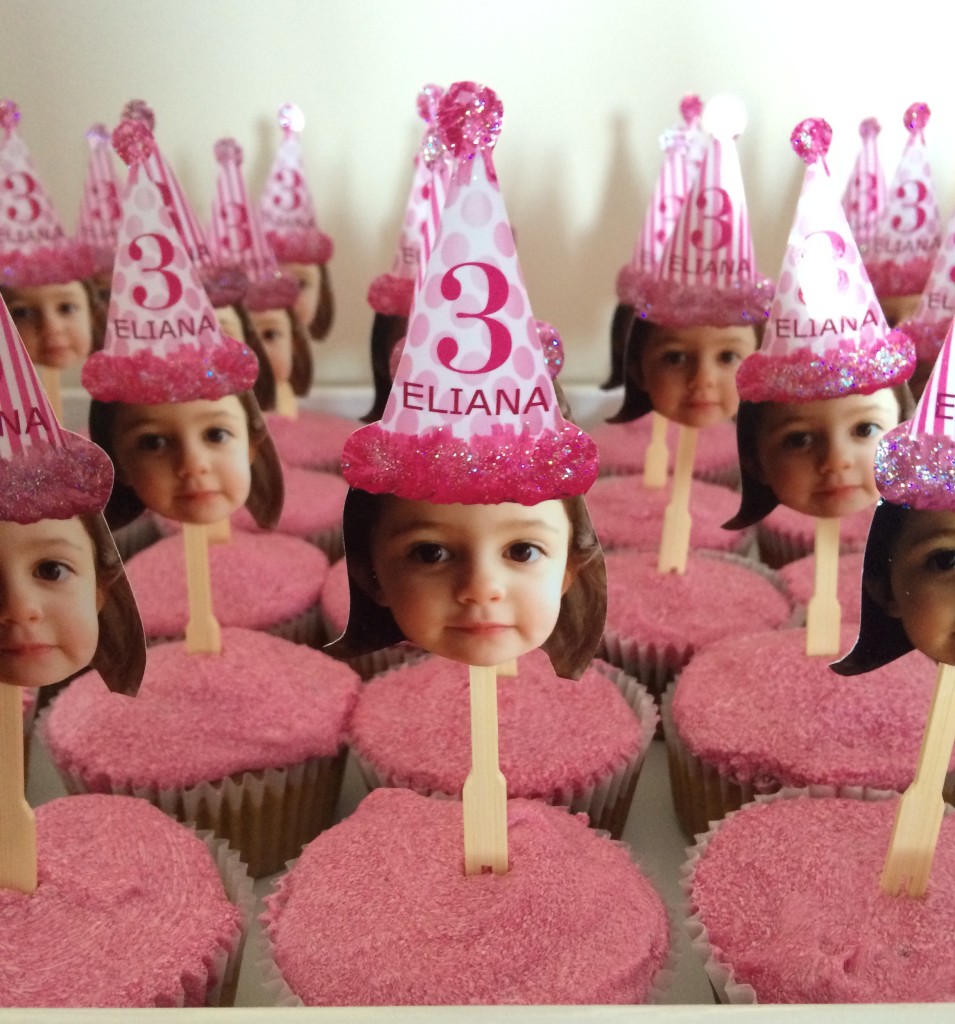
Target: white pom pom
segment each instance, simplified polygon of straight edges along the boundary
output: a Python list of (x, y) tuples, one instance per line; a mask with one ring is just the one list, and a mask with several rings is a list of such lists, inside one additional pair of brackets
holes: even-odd
[(282, 127), (286, 128), (295, 133), (299, 133), (303, 130), (305, 121), (304, 113), (298, 106), (293, 103), (287, 103), (282, 105), (279, 110), (279, 122)]
[(718, 139), (725, 140), (736, 138), (744, 131), (747, 123), (747, 116), (745, 107), (739, 98), (730, 94), (723, 94), (714, 97), (707, 102), (702, 117), (702, 124), (705, 130)]

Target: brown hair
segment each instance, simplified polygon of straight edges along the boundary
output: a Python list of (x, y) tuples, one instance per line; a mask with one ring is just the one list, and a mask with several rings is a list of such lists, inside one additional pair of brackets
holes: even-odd
[(261, 409), (267, 412), (275, 407), (276, 399), (276, 385), (271, 363), (264, 350), (263, 344), (252, 322), (247, 309), (243, 302), (235, 302), (231, 307), (235, 312), (242, 328), (244, 342), (254, 353), (258, 361), (259, 371), (252, 390)]
[[(602, 634), (606, 613), (606, 570), (600, 546), (583, 497), (562, 499), (572, 530), (567, 564), (574, 574), (573, 582), (563, 596), (556, 626), (541, 648), (549, 655), (557, 674), (567, 678), (578, 678), (590, 662)], [(325, 648), (333, 656), (346, 659), (373, 652), (400, 642), (405, 638), (388, 608), (379, 605), (371, 596), (373, 573), (371, 549), (372, 534), (379, 517), (383, 497), (351, 487), (346, 497), (343, 515), (343, 524), (350, 599), (349, 617), (344, 633)]]
[(318, 264), (319, 276), (319, 303), (314, 317), (308, 327), (308, 333), (316, 340), (320, 341), (325, 339), (331, 328), (334, 318), (335, 307), (329, 272), (326, 263)]
[(376, 312), (373, 320), (370, 343), (372, 376), (374, 389), (373, 404), (370, 410), (361, 418), (363, 422), (368, 423), (381, 419), (392, 387), (390, 363), (392, 353), (395, 347), (406, 334), (408, 323), (407, 316), (381, 314)]
[[(91, 353), (101, 350), (104, 343), (107, 320), (107, 307), (91, 279), (77, 279), (87, 298), (89, 310), (91, 329)], [(0, 293), (5, 303), (9, 304), (11, 300), (11, 292), (18, 290), (9, 286), (0, 286)]]
[[(250, 447), (256, 451), (251, 464), (251, 489), (245, 504), (259, 526), (268, 529), (275, 526), (281, 513), (284, 496), (284, 485), (278, 455), (263, 416), (253, 392), (247, 391), (236, 395), (246, 414)], [(123, 403), (108, 403), (93, 399), (90, 404), (89, 417), (90, 438), (105, 451), (115, 465), (116, 461), (113, 439), (117, 412)], [(124, 526), (138, 517), (145, 508), (135, 491), (127, 485), (116, 479), (104, 512), (106, 522), (114, 529)]]

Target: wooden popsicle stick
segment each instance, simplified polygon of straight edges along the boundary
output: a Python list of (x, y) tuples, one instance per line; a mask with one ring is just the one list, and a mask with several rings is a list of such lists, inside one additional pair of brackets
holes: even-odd
[(921, 897), (926, 890), (944, 811), (942, 789), (955, 739), (955, 667), (940, 662), (933, 697), (914, 780), (900, 800), (889, 848), (880, 880), (881, 889), (888, 895), (899, 895), (903, 890), (911, 897)]
[(489, 867), (496, 875), (506, 873), (508, 866), (507, 815), (507, 792), (505, 779), (499, 768), (498, 749), (497, 683), (495, 667), (470, 666), (470, 694), (472, 767), (465, 782), (462, 795), (464, 832), (465, 873), (471, 876)]
[(187, 653), (218, 653), (222, 650), (219, 624), (213, 614), (206, 527), (189, 523), (183, 523), (183, 538), (185, 551), (189, 615), (185, 640)]
[(665, 511), (658, 563), (658, 571), (662, 573), (674, 571), (682, 575), (686, 570), (691, 524), (689, 502), (698, 428), (680, 425), (671, 497)]
[(42, 385), (57, 421), (62, 424), (63, 420), (61, 386), (61, 371), (57, 368), (38, 364), (37, 368)]
[(280, 415), (295, 420), (298, 416), (298, 403), (290, 382), (286, 381), (280, 381), (276, 383), (276, 412)]
[(837, 597), (840, 519), (836, 518), (817, 518), (815, 523), (814, 568), (814, 591), (807, 608), (806, 647), (807, 656), (840, 654), (841, 608)]
[(645, 452), (643, 476), (643, 486), (648, 489), (662, 489), (667, 485), (669, 453), (667, 443), (667, 431), (670, 420), (656, 412), (651, 412), (651, 439)]
[(34, 814), (24, 797), (24, 759), (22, 694), (20, 688), (12, 685), (0, 683), (0, 888), (11, 888), (27, 893), (35, 892), (37, 885), (36, 829)]
[(516, 658), (515, 658), (500, 664), (496, 668), (497, 677), (516, 677), (518, 674), (518, 663)]
[(230, 543), (232, 538), (231, 524), (230, 519), (226, 518), (205, 526), (208, 544)]

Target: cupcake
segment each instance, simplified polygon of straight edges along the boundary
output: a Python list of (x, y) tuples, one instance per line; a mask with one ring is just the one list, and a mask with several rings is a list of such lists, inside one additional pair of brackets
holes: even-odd
[[(783, 505), (778, 505), (755, 527), (760, 559), (772, 568), (779, 568), (813, 553), (815, 540), (815, 518)], [(839, 553), (861, 552), (864, 548), (874, 508), (874, 504), (840, 517), (839, 542)]]
[[(519, 658), (517, 676), (499, 675), (497, 682), (500, 767), (507, 782), (508, 796), (539, 799), (587, 814), (591, 825), (621, 838), (641, 765), (657, 722), (656, 707), (644, 688), (629, 676), (598, 661), (578, 681), (558, 678), (546, 655), (538, 649)], [(379, 676), (362, 689), (349, 729), (350, 743), (369, 786), (406, 787), (422, 794), (458, 798), (470, 767), (468, 666), (431, 656)]]
[(169, 813), (227, 839), (247, 863), (253, 878), (277, 871), (333, 819), (339, 793), (345, 755), (345, 728), (358, 693), (359, 679), (350, 669), (317, 651), (262, 633), (223, 627), (221, 654), (188, 654), (183, 643), (162, 644), (151, 649), (139, 698), (135, 701), (115, 699), (93, 672), (76, 680), (58, 697), (43, 722), (43, 735), (53, 761), (69, 791), (115, 793), (142, 796)]
[(244, 919), (252, 902), (251, 885), (237, 858), (221, 843), (208, 843), (140, 799), (93, 795), (52, 800), (36, 808), (39, 884), (32, 894), (0, 888), (0, 1007), (184, 1007), (232, 1005), (244, 939)]
[[(858, 623), (861, 612), (861, 589), (859, 583), (862, 576), (863, 552), (859, 550), (840, 554), (837, 584), (837, 597), (844, 622)], [(816, 557), (810, 554), (782, 566), (778, 571), (778, 579), (797, 607), (797, 621), (804, 621), (806, 608), (814, 593)]]
[(345, 441), (354, 431), (358, 425), (355, 421), (327, 412), (300, 409), (295, 419), (270, 412), (265, 418), (283, 466), (341, 473), (341, 454)]
[(509, 800), (510, 869), (505, 876), (464, 874), (461, 849), (462, 807), (458, 801), (432, 800), (401, 788), (373, 791), (350, 817), (309, 845), (269, 898), (262, 920), (285, 997), (310, 1005), (373, 1005), (627, 1003), (647, 1002), (661, 982), (669, 947), (667, 916), (661, 898), (630, 859), (625, 848), (592, 832), (581, 819), (537, 801)]

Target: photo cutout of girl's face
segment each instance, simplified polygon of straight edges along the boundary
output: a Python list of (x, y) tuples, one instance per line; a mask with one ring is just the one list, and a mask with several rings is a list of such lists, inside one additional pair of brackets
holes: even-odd
[(112, 438), (112, 449), (115, 455), (117, 479), (131, 488), (147, 508), (164, 517), (186, 523), (206, 525), (226, 519), (247, 501), (251, 486), (251, 465), (255, 452), (250, 444), (247, 415), (238, 396), (229, 395), (219, 399), (149, 405), (121, 405), (117, 413)]
[(318, 311), (321, 299), (320, 282), (320, 267), (316, 264), (290, 263), (283, 263), (280, 268), (297, 282), (299, 290), (294, 306), (294, 311), (301, 323), (307, 325), (312, 323)]
[(575, 572), (567, 565), (572, 530), (563, 502), (554, 499), (532, 506), (510, 503), (490, 505), (436, 504), (387, 496), (371, 536), (372, 595), (379, 604), (388, 608), (405, 637), (417, 646), (454, 661), (481, 666), (500, 665), (542, 645), (553, 631), (561, 609), (561, 599), (573, 582)]
[(669, 419), (688, 427), (703, 428), (735, 417), (739, 404), (736, 382), (736, 373), (743, 359), (757, 350), (756, 330), (750, 326), (732, 326), (728, 327), (694, 326), (674, 328), (654, 325), (644, 342), (637, 369), (639, 386), (648, 393), (654, 411)]
[(67, 283), (9, 289), (5, 292), (8, 309), (31, 360), (35, 364), (57, 369), (65, 369), (83, 362), (91, 352), (93, 341), (93, 326), (89, 295), (80, 280)]
[(249, 316), (271, 366), (273, 375), (277, 383), (289, 382), (292, 374), (294, 347), (292, 319), (290, 313), (284, 309), (279, 308), (262, 311), (250, 311)]
[(13, 522), (0, 522), (0, 582), (2, 597), (0, 608), (0, 682), (17, 686), (36, 687), (58, 683), (90, 664), (96, 651), (99, 637), (98, 613), (105, 599), (97, 584), (94, 544), (80, 517), (64, 520), (48, 519), (26, 525)]
[(857, 394), (805, 403), (763, 403), (760, 410), (756, 442), (758, 477), (771, 488), (780, 503), (804, 514), (822, 518), (833, 518), (850, 515), (876, 503), (879, 497), (874, 476), (875, 451), (881, 437), (900, 422), (899, 400), (891, 388), (884, 388), (870, 395)]

